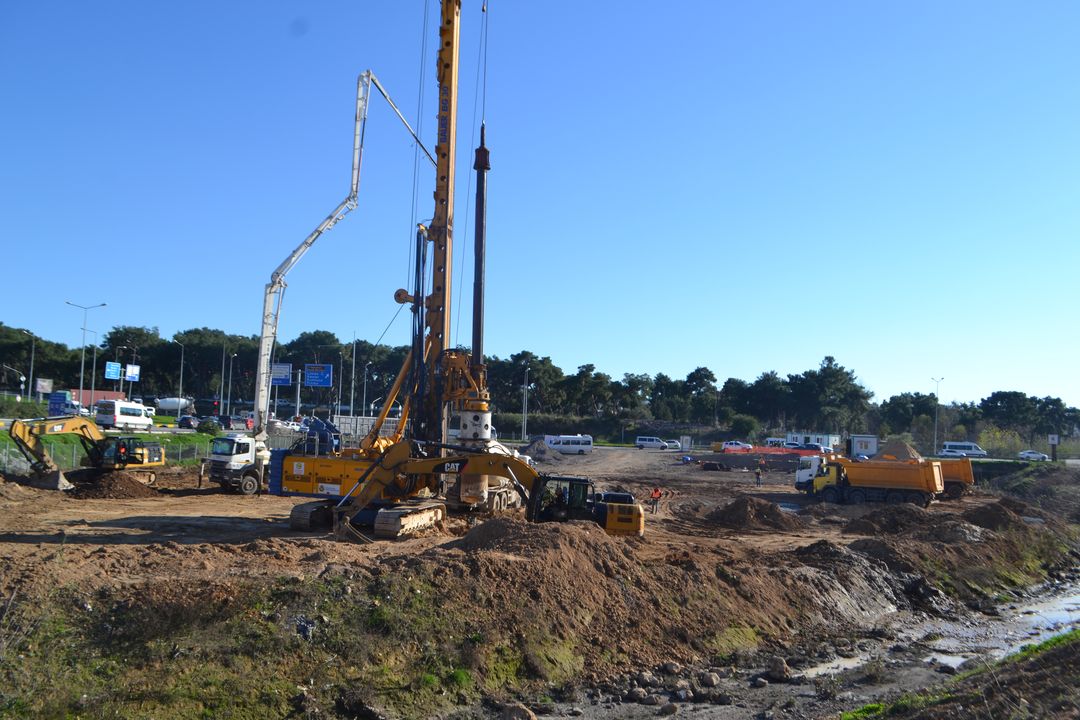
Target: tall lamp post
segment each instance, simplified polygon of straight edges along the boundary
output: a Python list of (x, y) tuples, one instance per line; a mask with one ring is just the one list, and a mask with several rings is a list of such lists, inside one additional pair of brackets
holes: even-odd
[(85, 339), (87, 320), (87, 316), (89, 309), (93, 309), (106, 306), (104, 302), (96, 305), (88, 306), (83, 306), (69, 301), (65, 301), (66, 304), (84, 310), (84, 318), (81, 329), (83, 330), (82, 339), (82, 346), (80, 370), (79, 402), (83, 403), (84, 376), (85, 362)]
[(185, 348), (184, 344), (174, 339), (173, 342), (181, 346), (180, 370), (179, 375), (179, 386), (177, 398), (177, 405), (176, 416), (179, 420), (183, 401), (182, 388), (183, 375), (184, 357)]
[[(121, 358), (121, 354), (123, 350), (129, 349), (128, 346), (119, 346), (116, 350), (115, 357), (115, 362), (119, 365)], [(119, 378), (119, 384), (118, 388), (114, 384), (114, 390), (118, 390), (117, 391), (122, 393), (123, 377), (122, 371)]]
[(362, 402), (362, 412), (367, 408), (366, 394), (368, 377), (368, 370), (371, 364), (371, 361), (367, 361), (364, 367), (363, 397)]
[(523, 386), (523, 398), (522, 421), (522, 427), (521, 436), (522, 442), (525, 442), (527, 437), (527, 423), (528, 401), (528, 376), (530, 368), (526, 365)]
[(932, 378), (930, 379), (936, 383), (935, 394), (935, 409), (934, 432), (934, 442), (933, 453), (937, 455), (938, 449), (937, 439), (938, 437), (938, 421), (940, 401), (939, 393), (940, 383), (945, 378), (941, 378)]
[(91, 393), (89, 406), (83, 405), (84, 409), (93, 408), (96, 404), (96, 358), (98, 346), (98, 335), (96, 331), (88, 330), (86, 331), (94, 334), (94, 347), (91, 378)]
[(338, 376), (337, 389), (337, 398), (335, 411), (336, 415), (341, 415), (341, 399), (343, 380), (343, 353), (339, 352)]
[(351, 374), (349, 416), (354, 417), (355, 389), (355, 365), (356, 355), (355, 351), (356, 347), (355, 330), (351, 350)]
[(36, 336), (26, 330), (22, 330), (23, 333), (29, 335), (32, 339), (32, 347), (30, 363), (29, 386), (29, 393), (31, 398), (33, 398), (35, 394), (33, 374), (34, 374), (34, 365), (36, 342)]
[(232, 353), (229, 358), (229, 374), (227, 402), (225, 414), (229, 417), (231, 417), (231, 389), (233, 370), (233, 360), (237, 355), (237, 353)]

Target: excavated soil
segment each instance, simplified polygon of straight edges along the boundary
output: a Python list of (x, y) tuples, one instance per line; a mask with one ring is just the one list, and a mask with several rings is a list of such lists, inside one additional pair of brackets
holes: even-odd
[[(433, 532), (401, 540), (356, 544), (319, 532), (290, 531), (288, 513), (302, 498), (233, 495), (202, 484), (194, 470), (164, 469), (152, 488), (120, 472), (79, 480), (67, 495), (0, 481), (0, 597), (42, 598), (53, 588), (66, 587), (88, 598), (108, 591), (139, 605), (202, 603), (213, 597), (234, 598), (250, 585), (342, 575), (358, 588), (385, 588), (391, 579), (429, 588), (443, 611), (469, 617), (477, 632), (474, 673), (485, 673), (482, 658), (512, 651), (524, 657), (514, 681), (543, 693), (573, 677), (603, 696), (631, 689), (636, 672), (673, 663), (705, 670), (716, 664), (753, 663), (755, 650), (781, 654), (796, 668), (837, 657), (847, 639), (880, 627), (899, 612), (952, 617), (988, 603), (1002, 589), (995, 568), (1008, 568), (1003, 577), (1016, 578), (1035, 547), (1059, 548), (1068, 543), (1063, 524), (1048, 512), (982, 492), (922, 509), (909, 505), (825, 506), (792, 491), (792, 474), (769, 468), (759, 488), (748, 471), (709, 472), (665, 452), (599, 449), (587, 456), (560, 456), (558, 473), (591, 476), (599, 489), (632, 492), (643, 504), (654, 486), (664, 489), (657, 513), (647, 513), (645, 537), (610, 537), (590, 522), (529, 525), (517, 510), (494, 517), (453, 517)], [(803, 700), (797, 717), (834, 716), (843, 699)], [(490, 689), (509, 680), (477, 676), (476, 685), (505, 700), (505, 693)], [(1043, 558), (1047, 569), (1076, 561), (1060, 556)], [(402, 654), (429, 652), (420, 638), (416, 648), (402, 647)], [(554, 462), (533, 447), (525, 450), (539, 462)], [(308, 675), (288, 679), (300, 686)]]
[(802, 527), (803, 523), (795, 516), (782, 510), (777, 504), (757, 498), (744, 496), (737, 499), (726, 506), (712, 511), (705, 515), (706, 519), (728, 528), (750, 530), (774, 529), (785, 530), (795, 530)]
[(69, 472), (65, 474), (67, 478), (75, 487), (68, 493), (69, 497), (80, 499), (125, 499), (154, 497), (158, 495), (157, 491), (141, 481), (135, 476), (125, 471), (103, 472), (92, 469), (83, 469)]

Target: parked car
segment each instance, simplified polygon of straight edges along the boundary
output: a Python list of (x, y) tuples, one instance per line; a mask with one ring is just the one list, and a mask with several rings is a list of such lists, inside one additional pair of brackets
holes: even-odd
[(751, 450), (754, 447), (748, 443), (740, 441), (725, 441), (722, 445), (722, 451), (727, 452), (735, 452)]
[(801, 443), (795, 442), (789, 442), (784, 442), (784, 447), (790, 449), (798, 449), (802, 448)]
[(197, 417), (189, 415), (184, 415), (178, 418), (177, 425), (178, 428), (187, 429), (197, 429), (200, 420)]
[(1025, 450), (1018, 453), (1018, 457), (1023, 460), (1034, 461), (1049, 461), (1050, 457), (1043, 453), (1031, 450)]
[(665, 441), (667, 445), (667, 449), (676, 450), (681, 450), (682, 448), (680, 441), (672, 439)]
[(950, 448), (946, 448), (941, 450), (938, 454), (939, 457), (966, 457), (966, 453), (962, 451)]
[(667, 449), (668, 446), (666, 442), (657, 437), (647, 436), (636, 436), (635, 445), (638, 449), (658, 449), (662, 450)]
[(807, 450), (811, 450), (823, 454), (827, 454), (826, 448), (820, 444), (816, 443), (804, 443), (799, 446), (800, 449)]

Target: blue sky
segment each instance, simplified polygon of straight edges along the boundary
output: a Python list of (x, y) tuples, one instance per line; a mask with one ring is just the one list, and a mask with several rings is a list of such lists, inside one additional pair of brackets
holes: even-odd
[[(723, 2), (523, 3), (489, 0), (486, 113), (493, 168), (489, 178), (489, 232), (486, 352), (503, 357), (525, 348), (547, 356), (570, 373), (586, 362), (616, 377), (628, 372), (684, 376), (699, 365), (750, 382), (763, 372), (801, 373), (832, 354), (882, 400), (903, 391), (932, 392), (936, 376), (945, 401), (976, 401), (999, 389), (1054, 396), (1080, 407), (1076, 318), (1080, 181), (1079, 4), (1067, 2)], [(421, 59), (425, 2), (418, 0), (158, 4), (41, 1), (0, 5), (0, 240), (5, 251), (1, 321), (76, 347), (83, 314), (63, 303), (109, 304), (90, 313), (89, 327), (103, 333), (115, 325), (158, 326), (163, 336), (202, 325), (251, 336), (259, 330), (262, 289), (272, 270), (348, 192), (356, 75), (372, 68), (413, 123), (425, 72), (422, 134), (433, 145), (435, 3), (428, 1), (427, 58)], [(310, 328), (375, 341), (394, 315), (393, 290), (406, 286), (413, 224), (432, 215), (433, 172), (422, 167), (413, 216), (413, 146), (385, 103), (375, 98), (369, 114), (358, 209), (320, 240), (290, 275), (280, 333), (285, 341)], [(472, 246), (471, 165), (477, 124), (479, 0), (464, 0), (456, 241), (459, 252)], [(471, 256), (455, 259), (454, 339), (470, 342)], [(383, 342), (405, 345), (409, 328), (403, 312)]]

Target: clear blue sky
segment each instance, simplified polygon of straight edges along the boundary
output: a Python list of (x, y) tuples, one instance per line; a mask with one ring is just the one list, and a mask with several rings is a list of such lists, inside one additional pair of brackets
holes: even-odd
[[(491, 170), (486, 352), (503, 357), (524, 348), (549, 356), (569, 373), (586, 362), (616, 377), (628, 372), (683, 376), (698, 366), (752, 382), (761, 372), (801, 373), (833, 355), (882, 400), (903, 391), (932, 392), (938, 376), (945, 401), (977, 401), (995, 390), (1014, 390), (1080, 405), (1076, 319), (1080, 221), (1080, 4), (1073, 2), (720, 2), (526, 3), (490, 0), (486, 108)], [(251, 336), (259, 330), (262, 289), (271, 272), (348, 192), (355, 83), (358, 72), (371, 67), (414, 122), (423, 68), (426, 78), (423, 135), (433, 145), (435, 3), (429, 1), (428, 56), (421, 61), (425, 2), (415, 0), (226, 3), (40, 2), (0, 5), (0, 238), (4, 252), (0, 320), (77, 347), (83, 313), (63, 303), (109, 304), (90, 313), (89, 327), (103, 333), (115, 325), (158, 326), (163, 336), (202, 325)], [(431, 216), (433, 173), (424, 168), (412, 216), (413, 147), (384, 102), (375, 99), (368, 124), (358, 209), (322, 238), (290, 275), (280, 337), (315, 328), (375, 341), (397, 310), (391, 293), (407, 284), (412, 225)], [(472, 244), (471, 174), (481, 2), (464, 0), (456, 241), (460, 250)], [(456, 259), (455, 341), (468, 345), (472, 271)], [(383, 341), (403, 345), (410, 330), (403, 312)]]

